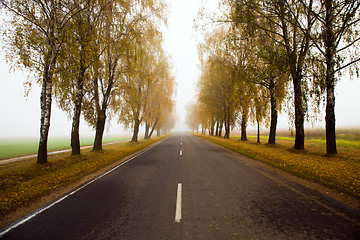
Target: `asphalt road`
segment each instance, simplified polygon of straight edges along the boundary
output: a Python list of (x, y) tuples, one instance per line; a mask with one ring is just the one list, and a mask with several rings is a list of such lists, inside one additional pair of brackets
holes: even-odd
[(24, 219), (10, 228), (2, 230), (2, 239), (176, 239), (348, 239), (360, 239), (359, 212), (299, 184), (232, 152), (188, 134), (175, 134), (107, 174), (68, 194), (62, 199), (36, 212), (29, 219)]

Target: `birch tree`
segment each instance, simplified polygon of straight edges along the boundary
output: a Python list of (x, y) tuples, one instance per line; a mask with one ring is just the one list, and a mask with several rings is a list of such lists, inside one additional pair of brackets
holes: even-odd
[(59, 0), (47, 1), (20, 0), (18, 1), (2, 1), (1, 3), (9, 14), (11, 18), (8, 23), (11, 26), (6, 33), (8, 46), (9, 56), (15, 61), (15, 65), (24, 67), (35, 72), (39, 79), (38, 81), (41, 85), (41, 96), (40, 101), (41, 109), (40, 136), (37, 163), (42, 164), (47, 163), (47, 144), (50, 125), (51, 109), (53, 93), (54, 76), (57, 70), (57, 64), (59, 53), (68, 34), (68, 23), (73, 17), (87, 7), (87, 1), (78, 1), (82, 4), (76, 4), (72, 1)]
[(352, 46), (359, 45), (360, 36), (358, 27), (360, 26), (360, 2), (355, 0), (351, 1), (344, 1), (324, 0), (325, 14), (316, 15), (322, 17), (319, 18), (323, 25), (323, 37), (324, 49), (318, 48), (325, 57), (326, 71), (326, 75), (325, 79), (326, 85), (326, 146), (328, 154), (337, 154), (336, 143), (335, 118), (335, 93), (336, 73), (340, 71), (344, 68), (360, 61), (360, 59), (357, 53), (350, 55), (350, 61), (343, 65), (341, 65), (341, 55)]
[(186, 123), (189, 128), (193, 131), (198, 131), (200, 124), (200, 120), (197, 102), (194, 101), (187, 104), (186, 109)]
[(137, 142), (140, 125), (146, 119), (146, 115), (148, 111), (149, 103), (152, 91), (158, 87), (167, 68), (166, 62), (163, 62), (163, 52), (161, 46), (161, 34), (156, 29), (149, 25), (148, 28), (143, 30), (141, 34), (138, 35), (132, 46), (128, 49), (130, 52), (130, 57), (127, 62), (128, 71), (124, 74), (122, 82), (122, 90), (123, 100), (120, 109), (119, 121), (123, 123), (126, 126), (133, 126), (133, 136), (131, 141)]
[[(310, 53), (311, 45), (309, 34), (314, 27), (317, 18), (312, 14), (313, 4), (312, 0), (306, 2), (306, 6), (297, 4), (297, 1), (288, 0), (264, 1), (256, 1), (250, 0), (234, 1), (230, 0), (229, 2), (232, 7), (232, 19), (235, 24), (244, 24), (251, 29), (254, 28), (261, 30), (261, 34), (265, 34), (271, 38), (272, 35), (279, 36), (282, 40), (273, 37), (272, 39), (283, 46), (286, 53), (286, 57), (289, 67), (293, 85), (294, 91), (295, 123), (296, 133), (294, 149), (304, 149), (304, 123), (307, 110), (306, 97), (307, 82), (306, 75), (306, 63)], [(304, 29), (303, 31), (295, 25), (296, 21), (300, 21), (304, 23)], [(271, 27), (269, 28), (267, 24), (271, 20), (276, 28)]]
[[(85, 98), (84, 107), (84, 115), (89, 124), (94, 127), (96, 131), (93, 150), (102, 150), (102, 140), (106, 121), (111, 113), (110, 109), (118, 109), (116, 105), (121, 97), (123, 83), (122, 82), (124, 74), (129, 71), (127, 64), (130, 58), (134, 57), (129, 50), (134, 43), (134, 39), (145, 33), (144, 27), (155, 22), (162, 22), (166, 20), (164, 10), (166, 7), (162, 1), (153, 0), (145, 1), (137, 1), (133, 0), (123, 1), (115, 1), (101, 3), (104, 7), (104, 14), (102, 14), (99, 23), (97, 34), (98, 34), (95, 51), (98, 57), (91, 70), (91, 76), (92, 88), (91, 93)], [(113, 111), (114, 116), (117, 112)], [(109, 108), (112, 104), (114, 106)]]
[(253, 102), (252, 106), (253, 105), (251, 113), (253, 121), (256, 123), (257, 127), (257, 142), (260, 143), (260, 126), (261, 124), (268, 115), (267, 113), (269, 108), (269, 104), (268, 99), (266, 96), (267, 94), (265, 89), (258, 85), (255, 92), (254, 93)]
[[(270, 128), (268, 142), (270, 144), (276, 144), (276, 134), (278, 113), (281, 109), (282, 104), (286, 94), (286, 88), (289, 78), (289, 71), (286, 59), (286, 54), (282, 46), (276, 43), (271, 39), (264, 35), (260, 35), (253, 39), (253, 45), (251, 50), (251, 54), (248, 55), (247, 59), (249, 59), (246, 68), (246, 74), (248, 77), (248, 82), (256, 84), (265, 89), (267, 91), (258, 90), (261, 92), (265, 102), (270, 104)], [(257, 93), (256, 99), (260, 97)]]
[(136, 25), (140, 17), (134, 13), (134, 1), (115, 1), (102, 3), (104, 9), (98, 24), (97, 39), (97, 47), (96, 51), (98, 55), (98, 60), (93, 68), (92, 79), (92, 93), (87, 100), (86, 106), (88, 111), (85, 114), (85, 118), (95, 129), (95, 137), (93, 146), (93, 150), (102, 150), (102, 142), (108, 112), (108, 108), (116, 92), (118, 92), (119, 80), (124, 71), (124, 59), (126, 59), (126, 48), (131, 44)]
[(89, 70), (97, 57), (94, 50), (96, 41), (96, 21), (102, 12), (101, 6), (94, 1), (93, 1), (87, 9), (73, 17), (69, 24), (69, 35), (65, 40), (64, 47), (60, 53), (59, 60), (59, 83), (55, 85), (55, 95), (59, 104), (60, 108), (67, 112), (72, 118), (71, 143), (72, 155), (76, 155), (80, 154), (80, 138), (79, 134), (80, 118), (82, 110), (82, 105), (84, 96), (90, 87), (90, 74)]
[(215, 123), (220, 119), (221, 125), (224, 124), (225, 130), (225, 138), (229, 138), (231, 127), (235, 122), (235, 113), (237, 109), (238, 99), (237, 101), (238, 92), (236, 92), (237, 73), (236, 68), (229, 44), (231, 39), (226, 28), (220, 28), (216, 30), (206, 38), (203, 44), (199, 45), (199, 52), (202, 68), (202, 73), (199, 85), (200, 90), (199, 101), (204, 105), (204, 109), (207, 113), (208, 119), (208, 126), (210, 130), (210, 134), (213, 135)]
[(158, 72), (159, 76), (159, 81), (156, 85), (150, 92), (148, 102), (148, 106), (146, 107), (145, 118), (145, 134), (144, 139), (150, 139), (155, 129), (159, 129), (166, 125), (168, 118), (172, 116), (173, 103), (172, 99), (174, 92), (174, 79), (171, 75), (169, 67), (165, 58), (163, 63), (162, 61), (163, 69)]
[(326, 126), (326, 148), (327, 154), (337, 154), (336, 141), (335, 94), (335, 86), (341, 75), (341, 71), (346, 68), (350, 68), (350, 74), (354, 71), (358, 73), (358, 64), (360, 60), (358, 53), (360, 46), (360, 35), (359, 31), (360, 23), (360, 2), (356, 0), (345, 1), (329, 0), (314, 0), (314, 5), (317, 7), (311, 8), (306, 1), (299, 1), (299, 5), (304, 6), (308, 12), (312, 14), (316, 21), (318, 27), (309, 33), (301, 20), (293, 23), (309, 37), (316, 48), (313, 53), (321, 56), (319, 61), (323, 61), (325, 66), (317, 69), (316, 77), (320, 78), (320, 88), (324, 85), (326, 94), (326, 114), (325, 118)]

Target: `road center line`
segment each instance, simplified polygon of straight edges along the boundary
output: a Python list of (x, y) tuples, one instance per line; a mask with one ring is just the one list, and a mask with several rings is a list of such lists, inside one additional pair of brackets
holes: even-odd
[(181, 157), (183, 153), (181, 149), (180, 151), (180, 155)]
[(178, 183), (177, 193), (176, 210), (175, 217), (175, 221), (176, 223), (180, 223), (181, 217), (181, 213), (182, 197), (182, 184), (180, 183)]

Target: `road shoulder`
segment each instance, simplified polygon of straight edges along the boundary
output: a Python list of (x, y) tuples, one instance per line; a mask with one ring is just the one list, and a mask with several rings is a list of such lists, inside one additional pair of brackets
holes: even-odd
[(287, 172), (275, 167), (269, 165), (260, 161), (251, 158), (231, 150), (206, 139), (199, 138), (211, 143), (216, 146), (229, 152), (236, 158), (240, 160), (244, 159), (245, 160), (257, 165), (263, 168), (273, 172), (302, 186), (317, 192), (325, 196), (335, 200), (357, 210), (360, 210), (360, 200), (346, 194), (340, 193), (321, 184), (304, 179)]
[(52, 192), (46, 195), (41, 197), (32, 203), (28, 206), (21, 207), (0, 219), (0, 230), (19, 220), (25, 217), (38, 209), (51, 203), (55, 201), (63, 196), (68, 193), (80, 187), (90, 181), (105, 173), (115, 167), (123, 163), (137, 155), (141, 154), (141, 153), (146, 151), (162, 141), (161, 139), (159, 142), (156, 142), (148, 147), (130, 155), (120, 159), (112, 164), (108, 165), (101, 169), (84, 177), (77, 181), (67, 186), (59, 188)]

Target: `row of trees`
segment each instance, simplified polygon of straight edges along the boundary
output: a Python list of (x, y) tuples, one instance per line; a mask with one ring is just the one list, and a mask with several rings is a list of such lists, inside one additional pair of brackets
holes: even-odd
[[(259, 128), (261, 122), (270, 123), (269, 144), (275, 144), (277, 116), (285, 100), (291, 99), (291, 105), (287, 100), (296, 130), (294, 149), (304, 149), (304, 122), (318, 112), (322, 103), (326, 103), (326, 146), (328, 154), (336, 154), (335, 115), (335, 85), (340, 78), (342, 70), (348, 69), (351, 75), (358, 72), (360, 32), (360, 1), (312, 0), (224, 0), (221, 4), (224, 14), (217, 19), (211, 18), (216, 27), (206, 35), (204, 43), (199, 46), (202, 74), (199, 84), (199, 92), (198, 101), (188, 106), (188, 123), (196, 129), (200, 125), (211, 130), (210, 134), (221, 135), (222, 126), (225, 126), (225, 138), (229, 137), (230, 129), (235, 123), (237, 119), (241, 118), (242, 139), (246, 140), (246, 127), (249, 121), (257, 123)], [(217, 128), (214, 134), (215, 123)], [(210, 18), (203, 18), (198, 21)]]
[(150, 138), (154, 129), (171, 128), (172, 104), (172, 97), (174, 90), (174, 80), (170, 72), (169, 61), (161, 46), (162, 38), (160, 28), (166, 21), (166, 5), (160, 0), (50, 0), (20, 0), (18, 1), (1, 1), (1, 5), (9, 14), (8, 26), (4, 33), (9, 60), (19, 67), (24, 67), (34, 72), (42, 89), (41, 94), (41, 119), (39, 149), (37, 163), (42, 164), (47, 162), (47, 144), (51, 113), (52, 99), (54, 98), (60, 107), (72, 117), (71, 146), (73, 155), (80, 154), (79, 128), (81, 115), (83, 115), (88, 124), (96, 130), (93, 150), (102, 150), (102, 141), (106, 120), (112, 117), (116, 118), (127, 127), (133, 126), (133, 142), (138, 140), (139, 125), (145, 123), (147, 131), (146, 138)]

